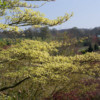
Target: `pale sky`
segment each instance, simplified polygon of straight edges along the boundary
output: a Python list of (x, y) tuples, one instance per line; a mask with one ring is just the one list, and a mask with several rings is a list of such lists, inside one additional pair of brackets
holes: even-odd
[[(37, 10), (38, 10), (45, 14), (47, 18), (54, 19), (59, 16), (63, 16), (67, 11), (70, 14), (72, 11), (74, 14), (74, 15), (70, 20), (63, 24), (59, 26), (56, 26), (57, 29), (70, 28), (74, 27), (85, 28), (92, 28), (100, 26), (100, 0), (55, 0), (57, 1), (47, 3), (47, 4), (38, 9), (34, 9)], [(30, 3), (34, 4), (31, 2), (30, 2)]]

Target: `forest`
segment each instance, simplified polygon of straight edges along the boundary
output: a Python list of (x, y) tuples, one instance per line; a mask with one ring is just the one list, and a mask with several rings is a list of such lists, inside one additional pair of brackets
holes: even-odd
[[(72, 14), (66, 14), (53, 20), (46, 18), (42, 13), (38, 11), (34, 11), (33, 9), (41, 7), (50, 2), (57, 1), (53, 0), (0, 0), (0, 20), (2, 20), (0, 23), (0, 100), (100, 100), (100, 26), (93, 29), (82, 29), (75, 27), (68, 29), (64, 29), (60, 30), (52, 28), (52, 29), (48, 27), (59, 25), (66, 22), (73, 16), (73, 12)], [(44, 2), (40, 5), (34, 5), (28, 4), (29, 1), (34, 2)], [(23, 29), (19, 27), (25, 27), (27, 26), (34, 26), (27, 29)], [(4, 20), (6, 23), (1, 22)]]

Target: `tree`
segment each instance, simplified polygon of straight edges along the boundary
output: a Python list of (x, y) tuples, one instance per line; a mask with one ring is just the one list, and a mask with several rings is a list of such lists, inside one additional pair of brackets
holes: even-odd
[[(2, 0), (0, 1), (0, 5), (1, 19), (3, 16), (4, 20), (5, 18), (6, 24), (4, 24), (0, 23), (0, 28), (4, 30), (4, 29), (8, 30), (9, 29), (14, 31), (18, 31), (20, 26), (24, 26), (33, 25), (36, 27), (45, 26), (52, 26), (64, 23), (65, 22), (73, 15), (71, 14), (72, 15), (66, 14), (64, 14), (66, 15), (62, 17), (58, 17), (58, 18), (54, 20), (50, 20), (50, 19), (44, 17), (44, 14), (41, 13), (37, 11), (35, 11), (31, 8), (37, 8), (42, 6), (48, 2), (51, 1), (55, 1), (53, 0), (24, 0), (24, 3), (22, 0)], [(34, 5), (30, 5), (27, 3), (25, 1), (46, 1), (41, 5), (40, 6)], [(8, 9), (10, 14), (8, 16), (6, 12)], [(25, 10), (21, 10), (21, 7), (25, 8), (23, 9)]]
[(42, 27), (44, 28), (40, 28), (40, 36), (42, 39), (43, 40), (48, 39), (46, 38), (50, 38), (50, 31), (48, 27)]
[(97, 51), (99, 50), (99, 48), (98, 44), (95, 44), (94, 46), (94, 50)]
[(90, 44), (87, 51), (90, 52), (94, 51), (93, 50), (92, 44)]

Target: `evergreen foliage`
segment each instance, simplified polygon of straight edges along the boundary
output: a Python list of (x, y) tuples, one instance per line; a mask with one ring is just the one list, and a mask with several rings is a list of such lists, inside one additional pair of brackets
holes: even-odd
[(99, 50), (99, 47), (96, 43), (94, 46), (94, 50), (97, 51)]
[(92, 52), (93, 50), (93, 48), (91, 44), (90, 43), (88, 50), (88, 52)]

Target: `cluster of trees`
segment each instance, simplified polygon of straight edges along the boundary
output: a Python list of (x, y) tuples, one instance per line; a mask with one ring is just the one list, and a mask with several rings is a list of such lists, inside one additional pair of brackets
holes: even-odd
[(99, 48), (97, 44), (94, 45), (94, 49), (90, 43), (88, 50), (88, 52), (96, 51), (100, 49)]
[(82, 53), (91, 52), (95, 51), (99, 51), (100, 49), (99, 45), (100, 46), (99, 42), (100, 44), (100, 38), (96, 36), (90, 36), (92, 37), (87, 37), (89, 38), (83, 41), (83, 46), (85, 47), (89, 47), (83, 50), (82, 49)]
[[(83, 54), (87, 52), (99, 51), (99, 39), (97, 37), (93, 36), (89, 37), (89, 35), (88, 33), (87, 35), (88, 37), (84, 36), (86, 35), (79, 37), (79, 36), (74, 37), (76, 36), (73, 36), (73, 33), (70, 33), (70, 34), (66, 32), (62, 33), (59, 33), (59, 31), (54, 29), (50, 29), (47, 27), (43, 27), (39, 28), (30, 28), (22, 32), (22, 31), (18, 34), (17, 32), (7, 31), (0, 32), (2, 33), (0, 34), (4, 37), (2, 38), (6, 38), (7, 43), (2, 41), (1, 42), (1, 46), (2, 48), (2, 43), (5, 49), (5, 45), (11, 44), (12, 46), (12, 44), (16, 44), (17, 42), (22, 40), (23, 39), (41, 40), (42, 41), (50, 41), (55, 40), (61, 43), (63, 44), (58, 48), (59, 50), (58, 55), (64, 55), (68, 56), (78, 54), (76, 53), (81, 53)], [(5, 43), (7, 44), (4, 45), (4, 43)], [(85, 49), (80, 49), (83, 48)], [(10, 39), (7, 39), (8, 38)]]
[[(0, 100), (87, 100), (85, 99), (90, 100), (94, 99), (99, 100), (100, 98), (100, 54), (98, 53), (87, 53), (84, 55), (77, 55), (71, 56), (70, 52), (73, 51), (72, 46), (76, 46), (77, 42), (80, 42), (81, 40), (74, 38), (69, 38), (70, 36), (65, 33), (61, 34), (57, 34), (57, 38), (55, 38), (55, 41), (49, 41), (47, 42), (27, 39), (22, 40), (18, 43), (17, 44), (13, 44), (10, 48), (4, 49), (0, 51)], [(3, 17), (6, 21), (6, 23), (0, 23), (0, 28), (1, 30), (5, 30), (13, 33), (14, 39), (18, 36), (15, 33), (15, 31), (20, 33), (19, 31), (19, 27), (21, 26), (34, 25), (34, 27), (45, 26), (52, 26), (60, 24), (68, 20), (72, 15), (65, 14), (65, 16), (63, 17), (59, 17), (55, 20), (51, 20), (44, 17), (40, 12), (34, 11), (28, 8), (38, 8), (39, 6), (34, 5), (30, 5), (24, 1), (44, 1), (45, 1), (41, 6), (45, 4), (45, 3), (49, 1), (54, 1), (52, 0), (23, 0), (23, 1), (19, 0), (0, 0), (0, 18), (2, 18)], [(47, 27), (41, 27), (38, 31), (38, 27), (35, 31), (34, 34), (35, 38), (40, 37), (44, 40), (49, 37), (49, 32)], [(29, 37), (31, 33), (31, 30), (27, 30), (29, 31), (25, 32), (27, 37)], [(6, 11), (9, 11), (10, 15), (7, 15)], [(31, 34), (31, 39), (34, 37)], [(24, 6), (23, 10), (20, 8)], [(8, 43), (7, 39), (6, 42)], [(23, 36), (24, 38), (24, 33)]]
[[(35, 28), (30, 28), (26, 30), (25, 29), (22, 33), (22, 30), (19, 34), (18, 32), (6, 31), (1, 32), (0, 35), (3, 38), (9, 38), (17, 40), (15, 39), (18, 38), (27, 38), (35, 40), (48, 41), (56, 40), (61, 42), (62, 40), (62, 45), (60, 49), (59, 47), (60, 53), (59, 51), (60, 55), (62, 53), (63, 55), (67, 55), (68, 51), (70, 51), (69, 54), (69, 55), (71, 54), (75, 54), (79, 51), (81, 51), (81, 53), (91, 52), (94, 51), (98, 51), (99, 49), (100, 42), (100, 38), (96, 36), (98, 36), (98, 34), (96, 32), (98, 31), (99, 33), (99, 28), (92, 29), (91, 32), (93, 33), (89, 33), (87, 32), (90, 30), (82, 29), (74, 28), (67, 30), (63, 30), (49, 29), (49, 27), (45, 26), (47, 27)], [(69, 45), (70, 46), (63, 44), (66, 42), (68, 44), (70, 43), (72, 45)], [(82, 50), (80, 49), (84, 47), (86, 49), (82, 49)], [(82, 41), (82, 42), (79, 41), (83, 40)], [(88, 33), (84, 33), (86, 32)], [(76, 41), (78, 42), (75, 42)], [(68, 50), (69, 49), (71, 50)]]
[(44, 27), (40, 28), (30, 28), (26, 30), (23, 32), (24, 36), (22, 34), (22, 37), (27, 38), (34, 39), (41, 38), (43, 40), (51, 38), (50, 29), (47, 27)]
[(89, 47), (83, 50), (81, 50), (81, 53), (84, 54), (88, 52), (95, 52), (100, 50), (99, 45), (98, 44), (94, 44), (94, 45), (91, 44), (88, 46)]
[(74, 28), (68, 29), (56, 30), (54, 31), (58, 31), (60, 33), (67, 32), (68, 34), (72, 34), (73, 37), (78, 37), (76, 38), (85, 37), (83, 36), (87, 37), (91, 37), (95, 36), (100, 35), (100, 27), (96, 27), (92, 29), (83, 29), (85, 28), (81, 29), (76, 27), (72, 27)]

